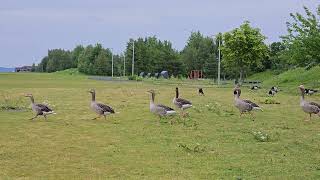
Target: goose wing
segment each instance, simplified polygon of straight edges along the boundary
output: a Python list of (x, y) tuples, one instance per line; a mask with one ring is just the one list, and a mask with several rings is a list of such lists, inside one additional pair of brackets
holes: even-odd
[(180, 98), (176, 98), (176, 100), (179, 104), (183, 105), (188, 104), (193, 104), (191, 102), (185, 99)]
[(105, 112), (115, 113), (113, 109), (109, 106), (101, 103), (97, 103), (98, 108), (99, 107)]
[(51, 112), (52, 110), (47, 106), (43, 104), (36, 104), (37, 107), (43, 112)]
[(259, 107), (257, 104), (249, 100), (242, 100), (245, 102), (249, 104), (253, 107)]
[(320, 110), (320, 104), (313, 102), (308, 103), (315, 106), (317, 106)]
[(175, 110), (169, 107), (161, 104), (158, 104), (157, 107), (159, 107), (165, 110), (166, 111), (173, 111)]

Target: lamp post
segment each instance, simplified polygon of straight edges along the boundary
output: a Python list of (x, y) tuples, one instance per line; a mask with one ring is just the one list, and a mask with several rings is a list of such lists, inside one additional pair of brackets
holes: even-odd
[(133, 54), (132, 57), (132, 77), (134, 74), (134, 41), (133, 39), (132, 46), (133, 46), (132, 53)]
[(112, 78), (114, 74), (114, 69), (113, 56), (113, 49), (111, 47), (111, 53), (112, 57), (111, 61), (112, 59)]
[(125, 61), (126, 55), (124, 53), (124, 65), (123, 72), (123, 76), (125, 76)]
[(219, 37), (219, 41), (218, 54), (218, 87), (220, 84), (220, 71), (221, 67), (220, 69), (221, 62), (221, 58), (220, 45), (221, 45), (220, 42), (221, 44), (220, 39)]

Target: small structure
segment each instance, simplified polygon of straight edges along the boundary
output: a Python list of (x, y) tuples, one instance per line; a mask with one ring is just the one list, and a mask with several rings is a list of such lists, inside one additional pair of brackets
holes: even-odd
[(150, 78), (151, 77), (151, 73), (149, 73), (145, 76), (148, 78)]
[(161, 77), (162, 77), (166, 79), (170, 78), (169, 77), (168, 71), (163, 71), (160, 73)]
[(32, 66), (23, 66), (21, 67), (17, 67), (15, 68), (15, 72), (31, 72), (32, 70)]
[(145, 76), (145, 72), (141, 72), (139, 76), (142, 77), (144, 77)]
[(156, 73), (154, 74), (155, 78), (159, 78), (159, 73)]
[(202, 71), (200, 70), (192, 70), (189, 75), (189, 78), (192, 79), (197, 79), (205, 77), (204, 76)]

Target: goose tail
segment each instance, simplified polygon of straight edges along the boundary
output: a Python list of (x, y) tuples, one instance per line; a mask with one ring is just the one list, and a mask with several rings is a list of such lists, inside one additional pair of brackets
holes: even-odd
[(253, 110), (258, 110), (262, 111), (264, 110), (260, 107), (254, 107)]
[(58, 114), (57, 113), (53, 111), (48, 111), (50, 112), (45, 112), (46, 115), (52, 114), (56, 115), (54, 114)]

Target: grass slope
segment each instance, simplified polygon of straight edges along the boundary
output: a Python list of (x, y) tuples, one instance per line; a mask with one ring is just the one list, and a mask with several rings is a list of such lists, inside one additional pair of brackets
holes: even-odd
[[(4, 102), (9, 101), (19, 101), (21, 105), (27, 108), (30, 102), (27, 98), (20, 99), (23, 93), (30, 92), (34, 94), (36, 102), (48, 101), (58, 114), (49, 116), (46, 122), (42, 117), (32, 121), (27, 119), (33, 116), (31, 110), (18, 112), (8, 111), (0, 111), (0, 179), (106, 179), (224, 179), (320, 179), (320, 149), (319, 118), (309, 122), (302, 121), (305, 115), (299, 108), (299, 99), (298, 95), (281, 93), (275, 97), (282, 104), (278, 105), (267, 104), (263, 105), (264, 112), (257, 112), (255, 122), (248, 117), (239, 118), (239, 114), (233, 106), (233, 93), (231, 88), (205, 88), (206, 97), (199, 97), (193, 80), (190, 84), (185, 83), (180, 86), (182, 97), (191, 100), (195, 107), (189, 110), (190, 117), (184, 120), (177, 118), (160, 120), (149, 112), (149, 96), (146, 91), (152, 88), (157, 90), (156, 101), (171, 106), (176, 84), (155, 84), (143, 82), (110, 82), (90, 80), (83, 76), (76, 76), (52, 74), (22, 73), (0, 73), (0, 100)], [(90, 95), (85, 91), (91, 88), (96, 88), (97, 100), (110, 104), (120, 113), (106, 119), (90, 120), (96, 115), (89, 109)], [(244, 88), (241, 96), (259, 102), (265, 99), (264, 92), (252, 92)], [(267, 133), (270, 139), (266, 142), (259, 142), (252, 133), (258, 131)], [(319, 100), (319, 96), (312, 99)], [(172, 126), (168, 121), (173, 121)]]
[(317, 66), (310, 69), (311, 70), (306, 70), (303, 68), (298, 68), (287, 71), (280, 74), (276, 75), (276, 73), (272, 71), (267, 71), (259, 73), (253, 75), (248, 78), (250, 80), (258, 80), (263, 81), (262, 86), (267, 89), (271, 88), (273, 86), (277, 86), (281, 88), (283, 90), (288, 93), (293, 93), (297, 94), (298, 93), (297, 88), (300, 84), (304, 84), (306, 88), (311, 88), (320, 89), (320, 66)]

